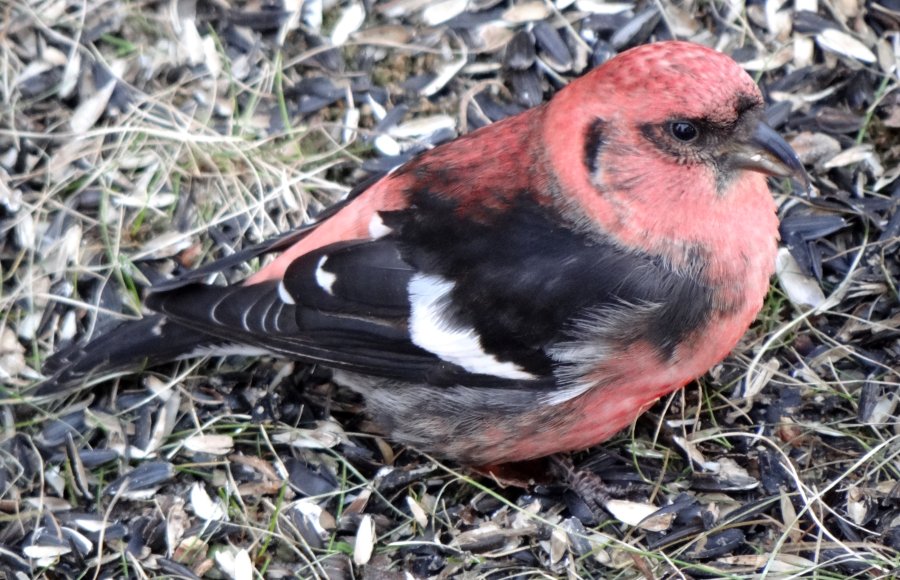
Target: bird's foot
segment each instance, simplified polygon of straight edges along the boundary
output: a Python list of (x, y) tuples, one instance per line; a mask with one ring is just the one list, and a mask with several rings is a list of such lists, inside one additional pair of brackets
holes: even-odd
[(573, 504), (569, 508), (581, 512), (581, 518), (601, 520), (607, 519), (610, 512), (607, 504), (612, 500), (625, 498), (635, 491), (631, 485), (612, 484), (606, 481), (597, 473), (583, 467), (576, 467), (570, 456), (560, 454), (531, 460), (491, 465), (484, 465), (471, 468), (474, 472), (492, 479), (503, 487), (519, 487), (525, 489), (533, 489), (555, 483), (562, 486), (574, 495), (574, 499), (582, 506), (580, 510)]
[(610, 499), (624, 497), (630, 490), (626, 487), (607, 483), (597, 473), (581, 468), (576, 468), (570, 456), (555, 455), (550, 457), (550, 463), (554, 476), (566, 484), (570, 490), (588, 506), (595, 515), (603, 513)]

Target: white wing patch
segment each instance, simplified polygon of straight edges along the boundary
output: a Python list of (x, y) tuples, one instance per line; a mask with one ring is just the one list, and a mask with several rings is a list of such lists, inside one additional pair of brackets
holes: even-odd
[(389, 227), (385, 225), (383, 220), (378, 212), (375, 212), (368, 225), (368, 232), (372, 239), (378, 239), (391, 233), (393, 230)]
[(483, 350), (477, 332), (472, 328), (453, 328), (446, 322), (443, 305), (455, 285), (451, 282), (438, 276), (415, 274), (411, 280), (408, 287), (411, 305), (410, 334), (413, 342), (418, 346), (435, 354), (443, 360), (460, 366), (469, 372), (519, 380), (536, 379), (534, 375), (525, 371), (514, 363), (501, 361)]
[(297, 304), (293, 298), (288, 291), (283, 281), (281, 281), (278, 285), (277, 289), (279, 298), (281, 299), (281, 301), (287, 304), (292, 305)]
[(318, 285), (330, 295), (334, 295), (332, 288), (337, 278), (335, 274), (324, 270), (324, 266), (328, 260), (328, 256), (326, 255), (319, 260), (315, 273), (315, 278)]

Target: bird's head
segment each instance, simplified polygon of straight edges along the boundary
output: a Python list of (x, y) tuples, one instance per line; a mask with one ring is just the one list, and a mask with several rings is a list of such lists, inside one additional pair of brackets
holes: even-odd
[(645, 45), (626, 51), (572, 83), (551, 102), (548, 125), (555, 133), (548, 136), (551, 147), (571, 149), (572, 140), (581, 137), (580, 166), (586, 169), (592, 183), (601, 188), (619, 189), (653, 168), (657, 176), (666, 173), (661, 169), (678, 166), (685, 177), (711, 176), (719, 194), (725, 194), (730, 184), (747, 170), (777, 177), (791, 177), (807, 186), (808, 179), (801, 163), (789, 145), (765, 123), (763, 98), (752, 78), (728, 56), (707, 47), (687, 42), (671, 41)]
[(788, 144), (765, 123), (763, 98), (752, 78), (731, 58), (712, 49), (686, 42), (670, 41), (646, 45), (626, 51), (572, 83), (548, 104), (544, 121), (547, 156), (565, 195), (564, 205), (574, 220), (599, 222), (602, 231), (611, 231), (631, 245), (647, 246), (648, 240), (718, 243), (731, 234), (722, 226), (710, 226), (718, 220), (729, 224), (734, 212), (747, 212), (766, 221), (766, 236), (775, 227), (773, 203), (764, 176), (792, 177), (805, 185), (809, 182), (801, 162)]

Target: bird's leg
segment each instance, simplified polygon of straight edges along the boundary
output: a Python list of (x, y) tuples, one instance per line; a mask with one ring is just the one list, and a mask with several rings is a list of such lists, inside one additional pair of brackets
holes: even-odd
[(612, 498), (625, 496), (628, 491), (627, 487), (605, 483), (600, 475), (590, 470), (576, 468), (570, 456), (558, 454), (550, 457), (550, 463), (554, 476), (564, 482), (569, 488), (573, 492), (586, 503), (591, 510), (596, 514), (602, 513), (608, 501)]
[(561, 454), (531, 460), (491, 465), (484, 465), (471, 468), (474, 472), (492, 479), (504, 487), (509, 486), (531, 489), (537, 484), (545, 485), (555, 482), (559, 482), (578, 496), (596, 516), (604, 513), (606, 504), (610, 499), (624, 497), (631, 491), (630, 486), (616, 485), (605, 482), (600, 475), (588, 469), (576, 467), (570, 456)]

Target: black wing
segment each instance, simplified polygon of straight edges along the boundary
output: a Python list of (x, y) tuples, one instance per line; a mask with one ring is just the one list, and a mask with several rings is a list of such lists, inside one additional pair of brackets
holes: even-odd
[(149, 295), (145, 303), (148, 307), (164, 315), (170, 321), (223, 340), (248, 345), (280, 355), (359, 373), (412, 382), (428, 382), (432, 384), (488, 384), (501, 387), (520, 386), (546, 378), (533, 375), (526, 381), (469, 371), (416, 344), (410, 334), (411, 299), (409, 289), (417, 271), (404, 260), (396, 240), (382, 239), (371, 241), (353, 241), (330, 245), (300, 257), (288, 267), (283, 280), (271, 280), (251, 285), (219, 286), (191, 284)]

